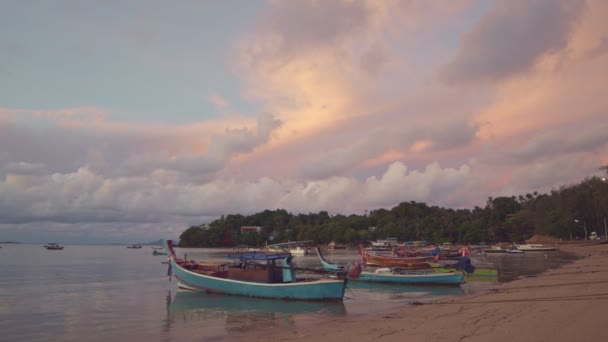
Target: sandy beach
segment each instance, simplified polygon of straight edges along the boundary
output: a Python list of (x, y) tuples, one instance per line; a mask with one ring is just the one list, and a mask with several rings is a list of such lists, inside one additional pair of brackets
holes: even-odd
[(298, 325), (297, 330), (264, 330), (254, 331), (245, 339), (251, 341), (413, 341), (564, 341), (608, 341), (608, 260), (608, 244), (577, 243), (559, 246), (562, 251), (573, 253), (582, 257), (557, 269), (549, 270), (536, 276), (496, 285), (478, 293), (446, 298), (431, 303), (415, 304), (370, 316), (336, 318), (322, 324), (314, 323)]

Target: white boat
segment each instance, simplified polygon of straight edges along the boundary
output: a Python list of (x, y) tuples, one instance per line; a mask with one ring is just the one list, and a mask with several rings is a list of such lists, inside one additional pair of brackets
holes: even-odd
[(507, 250), (500, 247), (501, 246), (494, 245), (496, 246), (491, 246), (490, 248), (482, 249), (482, 252), (487, 253), (503, 253), (507, 252)]
[(523, 250), (515, 249), (509, 249), (505, 251), (507, 252), (505, 253), (516, 254), (521, 254), (525, 252)]
[(385, 238), (387, 239), (382, 239), (375, 241), (371, 241), (372, 246), (377, 247), (394, 247), (399, 245), (398, 240), (397, 238)]
[(43, 246), (48, 250), (62, 250), (64, 247), (56, 243), (49, 243), (46, 245)]
[(555, 246), (545, 246), (541, 244), (524, 244), (520, 245), (517, 245), (517, 249), (521, 251), (555, 251), (559, 249)]
[(289, 242), (270, 245), (267, 246), (266, 250), (270, 252), (288, 252), (294, 255), (309, 255), (311, 251), (309, 244), (313, 243), (313, 240), (307, 240), (303, 241), (295, 241)]
[(310, 249), (309, 247), (301, 246), (294, 246), (289, 248), (289, 252), (292, 254), (297, 255), (309, 255), (310, 253)]

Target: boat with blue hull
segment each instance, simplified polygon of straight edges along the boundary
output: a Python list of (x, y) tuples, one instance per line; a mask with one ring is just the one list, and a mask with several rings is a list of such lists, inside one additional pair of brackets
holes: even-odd
[(227, 256), (236, 261), (232, 263), (209, 263), (180, 259), (176, 257), (171, 240), (166, 240), (165, 245), (169, 257), (169, 273), (177, 279), (178, 286), (185, 289), (251, 297), (296, 300), (342, 300), (348, 280), (346, 277), (336, 277), (326, 273), (322, 276), (303, 278), (296, 277), (296, 267), (292, 261), (293, 257), (290, 253), (269, 253), (257, 251), (237, 251)]
[(427, 271), (421, 270), (401, 270), (393, 268), (381, 268), (374, 271), (362, 271), (356, 281), (363, 281), (389, 283), (414, 284), (427, 284), (450, 285), (459, 285), (463, 282), (464, 274), (463, 272), (436, 272), (432, 270)]
[[(463, 281), (464, 275), (463, 271), (436, 272), (434, 269), (422, 270), (405, 269), (398, 267), (386, 267), (375, 269), (366, 269), (361, 271), (357, 278), (352, 280), (361, 281), (388, 283), (413, 284), (430, 284), (453, 285), (460, 285)], [(344, 266), (342, 265), (328, 262), (323, 256), (320, 249), (316, 248), (317, 254), (324, 269), (330, 272), (344, 272)]]

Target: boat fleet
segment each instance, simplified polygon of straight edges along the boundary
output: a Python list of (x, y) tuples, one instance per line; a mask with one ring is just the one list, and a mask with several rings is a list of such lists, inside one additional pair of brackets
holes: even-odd
[[(387, 249), (371, 249), (362, 245), (358, 246), (358, 257), (344, 263), (337, 263), (328, 261), (319, 247), (312, 247), (312, 241), (297, 241), (267, 246), (259, 250), (248, 248), (237, 248), (226, 256), (226, 262), (213, 262), (178, 258), (171, 240), (166, 240), (164, 248), (169, 261), (167, 275), (175, 279), (181, 289), (250, 297), (290, 300), (335, 301), (342, 301), (347, 287), (351, 284), (371, 282), (401, 285), (406, 284), (416, 284), (458, 286), (470, 280), (487, 279), (498, 279), (498, 269), (489, 267), (485, 268), (472, 265), (470, 256), (479, 253), (499, 253), (498, 250), (508, 253), (522, 253), (532, 251), (555, 251), (557, 247), (534, 244), (512, 245), (508, 248), (500, 246), (473, 245), (463, 246), (458, 249), (450, 244), (445, 244), (437, 246), (426, 243), (406, 243), (394, 246), (395, 241), (384, 241), (374, 246)], [(310, 268), (298, 267), (293, 260), (296, 255), (310, 255), (315, 253), (321, 267)], [(326, 246), (325, 250), (333, 251), (332, 246)]]

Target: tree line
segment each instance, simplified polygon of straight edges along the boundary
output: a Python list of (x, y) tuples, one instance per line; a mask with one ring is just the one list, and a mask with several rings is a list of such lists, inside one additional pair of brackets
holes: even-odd
[[(391, 237), (404, 241), (424, 240), (435, 243), (473, 243), (522, 242), (537, 233), (565, 240), (572, 239), (584, 239), (592, 230), (603, 236), (608, 214), (608, 179), (593, 176), (574, 185), (560, 187), (546, 194), (532, 193), (517, 196), (488, 198), (484, 208), (476, 206), (472, 209), (450, 209), (413, 201), (401, 203), (390, 209), (376, 209), (362, 215), (329, 215), (327, 211), (305, 214), (292, 214), (283, 209), (267, 210), (251, 215), (232, 214), (224, 216), (208, 224), (190, 227), (180, 235), (180, 247), (209, 247), (243, 245), (253, 246), (299, 240), (312, 240), (319, 244), (332, 242), (350, 244)], [(262, 231), (241, 233), (241, 226), (260, 226)], [(608, 165), (600, 168), (608, 173)]]

